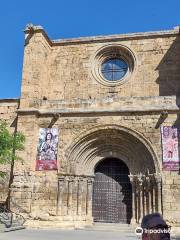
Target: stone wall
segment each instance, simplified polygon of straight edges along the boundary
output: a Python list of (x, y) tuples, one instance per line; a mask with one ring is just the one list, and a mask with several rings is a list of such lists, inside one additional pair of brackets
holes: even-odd
[(175, 225), (175, 226), (179, 226), (179, 222), (180, 222), (179, 218), (180, 214), (180, 201), (179, 203), (180, 195), (180, 184), (179, 186), (180, 181), (180, 177), (179, 173), (175, 172), (164, 172), (163, 175), (163, 200), (162, 198), (163, 204), (163, 210), (165, 218), (170, 222), (168, 223)]
[(0, 99), (0, 113), (1, 119), (6, 121), (7, 122), (9, 126), (12, 131), (13, 132), (16, 125), (15, 122), (16, 116), (17, 118), (17, 114), (16, 112), (18, 108), (19, 103), (19, 99)]
[[(179, 83), (180, 71), (179, 67), (180, 57), (180, 40), (178, 31), (173, 30), (165, 34), (160, 33), (135, 35), (131, 37), (119, 35), (119, 38), (114, 36), (107, 40), (102, 38), (96, 40), (92, 38), (79, 40), (51, 42), (44, 37), (44, 31), (35, 29), (32, 34), (27, 29), (28, 40), (25, 47), (24, 58), (21, 107), (32, 107), (30, 100), (47, 98), (49, 100), (95, 99), (101, 99), (110, 96), (124, 97), (139, 96), (165, 96), (176, 95), (179, 91)], [(131, 49), (135, 56), (136, 60), (136, 67), (131, 79), (123, 84), (112, 87), (105, 86), (99, 83), (92, 74), (92, 63), (97, 50), (104, 46), (112, 44), (117, 45), (123, 45)]]
[[(19, 100), (17, 99), (0, 99), (0, 112), (1, 120), (5, 120), (7, 123), (9, 127), (9, 130), (13, 133), (15, 130), (17, 122), (17, 115), (16, 111), (17, 111), (19, 103)], [(11, 165), (1, 166), (3, 165), (0, 166), (2, 172), (3, 171), (7, 172), (7, 176), (3, 179), (1, 177), (0, 182), (0, 200), (1, 202), (5, 201), (8, 195), (9, 182), (10, 166)]]
[[(94, 165), (90, 158), (86, 157), (93, 150), (93, 146), (88, 148), (87, 145), (81, 146), (81, 139), (88, 136), (97, 131), (96, 138), (97, 138), (96, 147), (99, 145), (104, 146), (102, 152), (98, 152), (93, 160), (98, 161), (104, 157), (108, 157), (110, 151), (113, 157), (130, 158), (130, 170), (134, 171), (133, 174), (144, 173), (147, 167), (151, 172), (151, 167), (154, 164), (152, 158), (149, 159), (147, 152), (133, 137), (128, 140), (125, 135), (119, 134), (116, 128), (119, 127), (137, 132), (143, 138), (147, 139), (157, 158), (157, 162), (154, 170), (162, 175), (162, 190), (163, 212), (168, 221), (172, 223), (179, 223), (178, 212), (179, 207), (177, 199), (179, 198), (178, 184), (179, 178), (178, 172), (162, 172), (162, 154), (160, 128), (155, 128), (160, 118), (160, 113), (153, 112), (149, 113), (139, 113), (109, 114), (105, 116), (98, 115), (94, 116), (67, 116), (63, 115), (57, 120), (53, 126), (59, 128), (60, 132), (60, 140), (58, 148), (58, 174), (56, 171), (46, 172), (39, 172), (35, 171), (37, 149), (38, 133), (40, 127), (48, 127), (50, 122), (52, 121), (52, 117), (48, 116), (40, 117), (24, 115), (19, 116), (18, 129), (24, 133), (26, 137), (26, 150), (21, 155), (25, 163), (21, 166), (17, 162), (15, 168), (15, 176), (12, 188), (12, 207), (21, 206), (21, 210), (26, 214), (28, 218), (39, 219), (48, 221), (52, 221), (53, 217), (64, 215), (59, 220), (65, 219), (65, 223), (69, 218), (69, 222), (90, 219), (85, 215), (79, 215), (77, 209), (77, 204), (74, 204), (76, 200), (72, 200), (77, 193), (75, 185), (77, 180), (83, 173), (86, 176), (93, 174)], [(177, 119), (177, 114), (168, 114), (168, 116), (162, 125), (174, 125)], [(100, 133), (97, 129), (104, 129), (104, 138), (100, 138)], [(67, 193), (67, 184), (73, 185), (73, 194), (69, 189)], [(28, 181), (19, 177), (24, 174), (29, 175)], [(118, 151), (112, 147), (117, 144), (118, 138)], [(58, 179), (61, 179), (61, 187), (58, 188)], [(127, 143), (122, 145), (121, 139)], [(76, 145), (75, 151), (71, 151), (74, 147)], [(105, 130), (112, 129), (109, 133)], [(81, 153), (77, 158), (76, 153)], [(86, 200), (84, 200), (84, 205), (86, 206)], [(149, 166), (148, 161), (152, 161)], [(111, 148), (108, 147), (111, 142)], [(105, 139), (110, 139), (109, 142)], [(138, 146), (137, 150), (134, 149)], [(103, 152), (107, 148), (107, 151)], [(126, 163), (129, 164), (128, 160)]]
[[(109, 156), (118, 157), (124, 160), (134, 174), (142, 173), (148, 171), (152, 173), (159, 173), (162, 177), (162, 196), (163, 214), (168, 221), (175, 224), (180, 224), (180, 208), (178, 202), (180, 195), (178, 188), (179, 178), (179, 172), (162, 172), (162, 151), (160, 129), (160, 125), (179, 126), (179, 107), (180, 49), (179, 30), (173, 30), (164, 32), (94, 38), (71, 40), (51, 41), (41, 27), (26, 28), (26, 35), (24, 59), (22, 89), (22, 96), (18, 113), (18, 131), (22, 131), (26, 135), (25, 151), (20, 153), (25, 163), (16, 163), (14, 171), (14, 180), (11, 193), (11, 209), (17, 209), (25, 214), (27, 218), (35, 220), (57, 221), (62, 225), (66, 223), (92, 221), (92, 217), (87, 210), (91, 208), (89, 199), (88, 184), (88, 177), (93, 175), (95, 164), (102, 159)], [(92, 73), (92, 64), (96, 53), (100, 47), (112, 45), (123, 45), (131, 49), (136, 59), (135, 70), (132, 74), (132, 78), (120, 85), (109, 87), (99, 83)], [(39, 127), (59, 127), (60, 133), (60, 139), (58, 149), (58, 171), (40, 172), (35, 171)], [(77, 191), (77, 185), (82, 189)]]

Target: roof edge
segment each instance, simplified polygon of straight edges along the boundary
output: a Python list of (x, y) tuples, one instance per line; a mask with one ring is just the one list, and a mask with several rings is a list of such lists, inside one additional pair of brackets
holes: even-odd
[(69, 44), (88, 43), (110, 41), (126, 40), (133, 39), (139, 39), (157, 37), (166, 37), (178, 35), (180, 34), (180, 26), (177, 26), (170, 30), (153, 31), (141, 32), (134, 33), (120, 34), (108, 35), (92, 36), (73, 38), (61, 39), (51, 40), (48, 35), (42, 26), (38, 25), (36, 26), (32, 24), (28, 24), (24, 30), (25, 34), (25, 38), (27, 38), (29, 34), (32, 34), (41, 32), (46, 39), (48, 43), (52, 46)]
[(20, 99), (21, 98), (3, 98), (5, 99), (1, 98), (3, 99), (0, 98), (0, 103), (5, 102), (15, 102), (19, 103)]
[(84, 37), (75, 38), (63, 39), (51, 40), (53, 45), (67, 44), (84, 43), (95, 42), (110, 41), (114, 41), (123, 40), (147, 38), (158, 37), (167, 37), (177, 35), (179, 35), (180, 31), (180, 27), (178, 26), (171, 30), (155, 31), (144, 32), (132, 33), (123, 34), (105, 35), (96, 36)]

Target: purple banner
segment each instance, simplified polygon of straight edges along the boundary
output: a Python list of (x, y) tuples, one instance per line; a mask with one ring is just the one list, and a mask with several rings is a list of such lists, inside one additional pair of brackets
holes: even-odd
[(180, 162), (179, 152), (180, 148), (179, 143), (180, 145), (180, 128), (167, 126), (162, 126), (161, 129), (162, 142), (163, 158), (163, 168), (164, 170), (177, 171), (179, 170)]
[(39, 141), (37, 149), (36, 168), (36, 170), (40, 171), (43, 170), (56, 170), (57, 168), (57, 158), (58, 140), (58, 129), (56, 128), (40, 128), (39, 133)]

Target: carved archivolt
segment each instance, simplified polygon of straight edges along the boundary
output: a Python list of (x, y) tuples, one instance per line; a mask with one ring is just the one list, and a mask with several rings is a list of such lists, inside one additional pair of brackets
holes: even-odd
[(82, 134), (77, 138), (73, 142), (67, 150), (66, 155), (67, 160), (70, 164), (69, 171), (75, 174), (84, 174), (91, 175), (94, 173), (94, 169), (98, 162), (105, 158), (109, 157), (113, 157), (118, 158), (124, 161), (132, 174), (136, 174), (143, 173), (141, 174), (159, 172), (159, 165), (157, 157), (149, 141), (142, 136), (141, 134), (128, 128), (116, 125), (102, 125), (91, 129)]

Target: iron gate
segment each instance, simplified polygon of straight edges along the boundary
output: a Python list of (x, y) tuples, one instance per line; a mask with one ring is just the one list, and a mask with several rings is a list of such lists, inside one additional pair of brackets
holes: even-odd
[(129, 172), (128, 168), (125, 163), (118, 159), (110, 158), (104, 160), (96, 167), (95, 172), (95, 179), (93, 187), (93, 213), (94, 221), (101, 222), (124, 223), (129, 223), (132, 215), (132, 191), (130, 182), (128, 176)]

